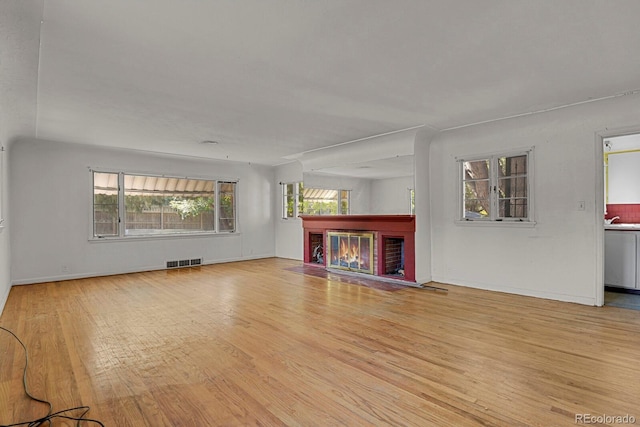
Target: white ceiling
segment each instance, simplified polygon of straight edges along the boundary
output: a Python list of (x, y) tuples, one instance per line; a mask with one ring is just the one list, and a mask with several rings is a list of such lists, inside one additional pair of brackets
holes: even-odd
[[(275, 165), (325, 147), (418, 126), (437, 131), (624, 93), (640, 88), (640, 0), (320, 0), (57, 0), (44, 2), (39, 75), (37, 133), (39, 138)], [(219, 144), (201, 144), (202, 140), (216, 140)], [(367, 139), (358, 142), (366, 149)]]

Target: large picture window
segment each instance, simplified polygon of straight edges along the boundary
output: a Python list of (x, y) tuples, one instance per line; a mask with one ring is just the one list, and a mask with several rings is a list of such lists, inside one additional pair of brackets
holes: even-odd
[(497, 221), (532, 222), (531, 167), (531, 149), (523, 152), (505, 155), (496, 155), (467, 159), (459, 159), (461, 183), (461, 204), (460, 219), (466, 221)]
[(222, 232), (234, 232), (236, 228), (236, 182), (160, 176), (93, 171), (93, 237), (115, 237), (169, 235)]

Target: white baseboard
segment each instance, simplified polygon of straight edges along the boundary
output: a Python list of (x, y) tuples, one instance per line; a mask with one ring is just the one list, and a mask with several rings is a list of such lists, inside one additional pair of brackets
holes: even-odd
[[(83, 273), (48, 276), (17, 280), (12, 281), (12, 285), (23, 285), (71, 280), (114, 275), (122, 274), (137, 273), (148, 271), (167, 270), (166, 265), (154, 265), (150, 266), (140, 267), (129, 269), (124, 269), (115, 271), (93, 272), (87, 272)], [(238, 257), (215, 260), (203, 260), (202, 265), (211, 265), (231, 262), (246, 261), (274, 257), (273, 253), (263, 255), (252, 255), (248, 257)], [(196, 266), (190, 267), (181, 267), (184, 268), (192, 268)]]
[(434, 276), (432, 281), (441, 283), (467, 287), (477, 289), (493, 291), (532, 297), (540, 298), (565, 302), (577, 303), (592, 306), (597, 306), (595, 297), (587, 297), (550, 292), (527, 289), (504, 286), (499, 285), (464, 281), (466, 280), (458, 280), (450, 278), (440, 277)]

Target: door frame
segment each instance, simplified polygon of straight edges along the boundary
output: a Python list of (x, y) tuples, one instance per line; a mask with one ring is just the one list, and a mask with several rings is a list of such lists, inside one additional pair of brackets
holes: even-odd
[(595, 286), (596, 306), (604, 306), (604, 290), (605, 286), (604, 281), (604, 223), (605, 201), (604, 164), (604, 139), (635, 134), (640, 134), (640, 124), (633, 126), (610, 129), (606, 128), (595, 133), (595, 155), (596, 163), (595, 167), (596, 171), (595, 190), (596, 194), (595, 201), (595, 210), (594, 215), (596, 243), (596, 275)]

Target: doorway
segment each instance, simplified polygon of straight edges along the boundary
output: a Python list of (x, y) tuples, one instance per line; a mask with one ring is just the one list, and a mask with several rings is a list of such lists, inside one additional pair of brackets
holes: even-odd
[(640, 167), (640, 132), (611, 136), (602, 136), (603, 169), (604, 245), (603, 259), (604, 263), (604, 291), (603, 304), (607, 305), (640, 310)]

